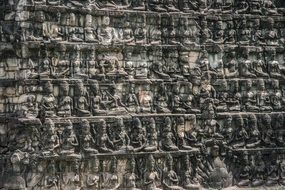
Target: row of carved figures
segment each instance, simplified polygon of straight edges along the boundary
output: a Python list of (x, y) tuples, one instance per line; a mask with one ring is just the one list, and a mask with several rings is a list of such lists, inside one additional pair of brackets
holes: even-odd
[(135, 19), (136, 15), (128, 15), (122, 18), (118, 18), (106, 16), (100, 17), (94, 17), (90, 15), (77, 15), (71, 13), (67, 15), (58, 14), (58, 20), (47, 22), (44, 15), (42, 15), (44, 23), (34, 23), (29, 21), (26, 27), (21, 27), (17, 31), (9, 25), (2, 26), (2, 30), (1, 37), (2, 41), (12, 41), (18, 38), (23, 41), (67, 42), (81, 42), (96, 43), (104, 45), (122, 44), (130, 46), (139, 45), (162, 45), (185, 46), (196, 46), (199, 44), (232, 44), (237, 43), (241, 45), (254, 45), (261, 46), (265, 45), (284, 46), (284, 34), (282, 22), (277, 22), (271, 17), (264, 19), (257, 18), (253, 19), (244, 18), (224, 20), (220, 18), (213, 20), (207, 20), (206, 18), (196, 19), (184, 17), (175, 18), (171, 17), (145, 17)]
[(13, 0), (14, 1), (8, 1), (7, 5), (14, 6), (19, 9), (26, 5), (31, 6), (45, 5), (52, 6), (63, 6), (67, 8), (75, 8), (83, 10), (110, 10), (118, 10), (120, 11), (125, 10), (144, 11), (167, 12), (192, 12), (224, 14), (244, 14), (267, 15), (280, 15), (284, 13), (284, 7), (275, 7), (275, 0), (256, 0), (252, 1), (240, 0), (215, 0), (211, 1), (207, 0), (165, 0), (161, 1), (151, 0), (138, 0), (140, 1), (130, 0), (115, 1), (107, 0), (101, 0), (97, 1), (93, 0), (86, 1), (70, 0), (36, 0), (22, 1), (18, 2)]
[(39, 157), (48, 158), (74, 159), (81, 158), (89, 158), (97, 154), (123, 154), (176, 151), (199, 151), (203, 152), (208, 145), (212, 143), (219, 144), (223, 149), (224, 153), (229, 150), (237, 150), (246, 148), (250, 149), (259, 148), (270, 148), (283, 147), (285, 144), (284, 140), (285, 134), (283, 129), (284, 123), (284, 114), (281, 113), (273, 115), (265, 114), (259, 115), (249, 114), (248, 116), (234, 115), (227, 115), (225, 118), (217, 120), (213, 114), (213, 109), (208, 112), (203, 114), (203, 119), (197, 119), (195, 123), (195, 118), (191, 118), (180, 116), (166, 116), (155, 118), (140, 118), (134, 117), (133, 119), (113, 118), (114, 121), (103, 119), (90, 122), (86, 119), (80, 120), (80, 123), (72, 123), (71, 120), (65, 120), (60, 123), (55, 123), (50, 119), (45, 119), (44, 123), (28, 124), (7, 130), (5, 134), (10, 136), (1, 139), (3, 142), (1, 146), (3, 155), (17, 149), (26, 152), (39, 155)]
[[(116, 80), (151, 79), (159, 79), (169, 81), (188, 81), (195, 83), (205, 79), (214, 81), (217, 79), (235, 79), (239, 78), (246, 79), (252, 78), (273, 79), (284, 80), (284, 76), (285, 68), (281, 62), (279, 62), (281, 53), (277, 55), (276, 50), (271, 50), (267, 52), (251, 52), (247, 49), (236, 53), (235, 51), (225, 52), (223, 54), (210, 54), (205, 50), (197, 52), (171, 50), (163, 51), (160, 49), (151, 51), (134, 52), (130, 50), (123, 52), (103, 52), (96, 54), (96, 50), (83, 51), (77, 50), (70, 53), (64, 52), (60, 55), (51, 55), (41, 59), (28, 59), (19, 64), (12, 63), (13, 60), (7, 59), (7, 63), (2, 66), (2, 76), (8, 79), (20, 78), (21, 79), (46, 79), (50, 78), (57, 79), (65, 78), (80, 79), (94, 79), (108, 82)], [(191, 61), (190, 53), (197, 54), (192, 63)], [(221, 58), (214, 58), (220, 56)]]
[(231, 153), (229, 152), (226, 156), (220, 154), (220, 148), (217, 144), (210, 147), (208, 152), (203, 154), (186, 154), (182, 156), (169, 154), (157, 156), (153, 154), (137, 157), (129, 156), (130, 158), (111, 156), (102, 159), (95, 156), (91, 159), (85, 160), (78, 159), (74, 160), (45, 160), (35, 159), (27, 153), (19, 150), (14, 151), (9, 159), (1, 159), (2, 177), (0, 181), (0, 187), (7, 189), (40, 189), (38, 190), (50, 189), (54, 190), (103, 189), (136, 190), (160, 190), (164, 189), (179, 190), (201, 189), (201, 187), (218, 189), (225, 188), (229, 186), (248, 187), (252, 187), (285, 185), (285, 171), (284, 154), (275, 151), (265, 152), (261, 151), (251, 152), (246, 151)]
[[(204, 81), (200, 86), (196, 86), (189, 82), (179, 83), (180, 82), (168, 83), (154, 83), (158, 86), (148, 84), (144, 85), (130, 84), (123, 86), (120, 84), (113, 84), (106, 86), (99, 85), (98, 81), (90, 80), (86, 86), (82, 80), (75, 81), (75, 87), (66, 81), (53, 85), (50, 81), (46, 81), (42, 87), (35, 85), (34, 91), (24, 93), (17, 99), (6, 98), (5, 102), (6, 109), (2, 111), (6, 113), (18, 112), (18, 116), (30, 118), (57, 117), (68, 117), (75, 116), (80, 117), (106, 115), (122, 115), (130, 113), (142, 114), (149, 113), (178, 113), (182, 114), (189, 113), (203, 113), (205, 105), (212, 104), (216, 113), (223, 112), (238, 112), (242, 111), (255, 112), (263, 111), (268, 112), (275, 111), (275, 112), (284, 110), (284, 106), (285, 102), (283, 93), (284, 93), (283, 84), (280, 88), (278, 80), (273, 80), (267, 83), (268, 89), (263, 79), (259, 79), (255, 81), (250, 79), (243, 81), (234, 80), (230, 81), (221, 80), (219, 86), (213, 87), (208, 80)], [(41, 92), (36, 90), (42, 88)]]

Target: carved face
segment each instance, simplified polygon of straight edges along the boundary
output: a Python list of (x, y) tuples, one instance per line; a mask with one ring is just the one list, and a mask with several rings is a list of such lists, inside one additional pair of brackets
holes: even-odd
[(228, 21), (227, 23), (227, 27), (228, 29), (232, 29), (234, 24), (233, 23), (232, 21)]
[(171, 119), (168, 117), (166, 117), (165, 120), (165, 125), (167, 126), (171, 126)]
[(254, 26), (257, 28), (261, 27), (260, 26), (260, 20), (258, 19), (257, 18), (254, 22)]
[(118, 123), (119, 128), (120, 127), (121, 132), (124, 132), (125, 130), (125, 128), (124, 123), (122, 118), (119, 118)]
[(129, 27), (130, 26), (130, 22), (128, 21), (125, 22), (125, 27)]
[(268, 20), (268, 28), (270, 29), (274, 27), (274, 19), (270, 18)]
[(264, 117), (264, 121), (263, 119), (264, 122), (263, 122), (265, 126), (270, 126), (271, 124), (271, 117), (270, 116), (266, 114)]
[(155, 164), (155, 160), (153, 159), (149, 159), (148, 162), (148, 166), (149, 170), (154, 170)]
[(222, 29), (223, 25), (223, 22), (222, 21), (218, 21), (216, 24), (217, 29)]
[(53, 91), (53, 86), (51, 82), (49, 81), (48, 81), (45, 86), (45, 89), (44, 90), (48, 93), (52, 93)]
[(71, 13), (69, 19), (70, 19), (69, 22), (71, 23), (68, 23), (72, 26), (75, 26), (76, 24), (76, 17), (74, 13)]
[(69, 86), (67, 82), (62, 82), (60, 85), (60, 87), (64, 94), (68, 94), (69, 90)]
[(102, 130), (103, 135), (105, 132), (106, 134), (106, 121), (105, 120), (101, 120), (100, 123)]
[(244, 124), (243, 118), (239, 117), (236, 119), (236, 123), (237, 127), (242, 128), (243, 128)]
[(56, 15), (57, 17), (57, 21), (59, 22), (61, 18), (61, 13), (59, 12), (58, 11)]
[(99, 84), (94, 82), (94, 83), (91, 84), (90, 87), (94, 94), (95, 93), (97, 95), (99, 91)]
[(50, 124), (52, 123), (46, 125), (46, 126), (48, 134), (53, 135), (55, 132), (54, 124)]
[(43, 71), (44, 70), (50, 69), (49, 68), (49, 60), (47, 59), (45, 59), (42, 64)]
[(277, 80), (272, 80), (272, 88), (275, 89), (279, 89), (279, 81)]
[(202, 21), (201, 24), (202, 29), (203, 28), (207, 28), (208, 26), (207, 25), (207, 21)]
[(135, 88), (132, 86), (130, 90), (131, 93), (134, 94), (135, 94)]
[(83, 130), (85, 133), (89, 133), (90, 129), (90, 126), (88, 121), (87, 120), (83, 120), (85, 121), (82, 121), (82, 126)]
[(104, 17), (102, 22), (104, 26), (109, 26), (110, 22), (110, 18), (106, 16)]
[(78, 93), (82, 95), (84, 92), (84, 86), (82, 82), (81, 81), (77, 83), (76, 84), (76, 88), (77, 86), (76, 90), (77, 88)]
[(260, 90), (264, 90), (265, 88), (265, 84), (263, 80), (259, 80), (259, 88)]
[(225, 122), (225, 126), (226, 126), (230, 127), (232, 123), (232, 117), (231, 116), (227, 117), (227, 118)]
[(250, 79), (246, 81), (246, 85), (247, 89), (253, 88), (252, 87), (252, 79), (251, 81)]
[(211, 151), (211, 155), (214, 157), (220, 156), (219, 155), (219, 147), (217, 146), (213, 146), (215, 147), (212, 147)]
[(86, 27), (90, 27), (92, 24), (92, 16), (90, 15), (86, 15), (86, 19), (85, 24)]

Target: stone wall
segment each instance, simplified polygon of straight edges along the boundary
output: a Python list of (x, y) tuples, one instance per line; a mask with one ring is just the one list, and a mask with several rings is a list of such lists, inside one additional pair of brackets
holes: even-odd
[(280, 186), (285, 185), (284, 119), (285, 91), (284, 40), (285, 34), (284, 20), (285, 6), (283, 0), (146, 0), (123, 0), (119, 1), (103, 0), (5, 0), (0, 2), (0, 178), (0, 189), (47, 189), (62, 190), (113, 189), (132, 190), (224, 188), (229, 187), (238, 188), (243, 187)]

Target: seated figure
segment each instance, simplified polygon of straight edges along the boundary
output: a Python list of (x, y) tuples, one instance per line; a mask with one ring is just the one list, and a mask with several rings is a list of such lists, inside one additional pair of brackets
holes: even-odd
[(174, 134), (172, 132), (172, 122), (170, 118), (171, 117), (166, 117), (164, 121), (164, 129), (163, 127), (162, 137), (161, 141), (162, 149), (166, 151), (175, 151), (179, 150), (177, 146), (175, 145), (174, 140)]

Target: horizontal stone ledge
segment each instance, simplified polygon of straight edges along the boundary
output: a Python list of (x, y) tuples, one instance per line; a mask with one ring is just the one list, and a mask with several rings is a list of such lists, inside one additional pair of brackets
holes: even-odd
[(285, 114), (285, 111), (276, 111), (268, 112), (265, 111), (261, 112), (219, 112), (217, 113), (217, 117), (222, 117), (231, 115), (232, 116), (236, 116), (240, 115), (245, 116), (252, 114), (257, 115), (262, 115), (267, 114), (271, 115), (280, 114)]
[(276, 153), (285, 153), (285, 147), (280, 147), (276, 148), (275, 147), (271, 148), (248, 148), (236, 149), (232, 149), (233, 152), (244, 152), (253, 153), (261, 151), (261, 152), (266, 153), (271, 153), (272, 151), (276, 151)]

